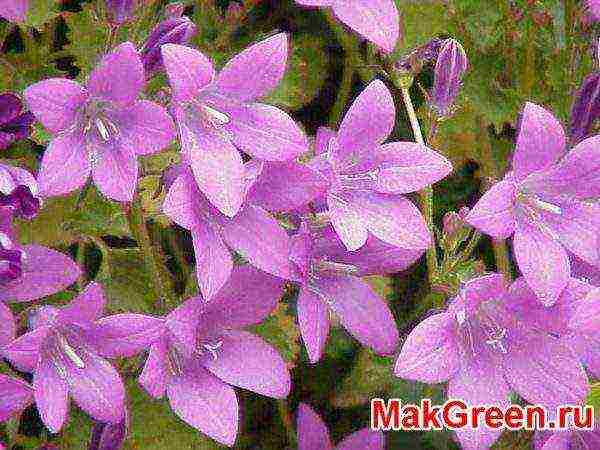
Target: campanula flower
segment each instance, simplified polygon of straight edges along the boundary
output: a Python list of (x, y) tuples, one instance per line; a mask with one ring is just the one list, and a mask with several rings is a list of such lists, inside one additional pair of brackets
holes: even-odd
[(411, 250), (424, 250), (432, 244), (432, 239), (424, 219), (414, 204), (402, 195), (417, 191), (440, 180), (449, 174), (452, 169), (450, 162), (440, 154), (426, 147), (413, 142), (401, 142), (383, 143), (393, 130), (395, 119), (395, 109), (391, 93), (381, 81), (373, 81), (359, 96), (351, 106), (336, 133), (331, 130), (321, 130), (317, 139), (317, 156), (309, 164), (328, 178), (329, 184), (326, 200), (331, 223), (348, 250), (356, 250), (365, 244), (370, 234), (389, 244)]
[(176, 44), (166, 44), (161, 47), (163, 60), (172, 90), (172, 111), (178, 124), (183, 153), (188, 157), (199, 188), (213, 205), (227, 216), (232, 217), (240, 210), (244, 198), (245, 184), (245, 172), (240, 150), (260, 160), (273, 161), (287, 161), (308, 150), (307, 138), (292, 118), (280, 109), (255, 101), (266, 95), (278, 85), (284, 75), (288, 53), (288, 39), (286, 34), (278, 34), (246, 49), (229, 61), (219, 73), (215, 74), (212, 64), (205, 56), (196, 50)]
[(197, 33), (197, 26), (187, 17), (178, 17), (170, 18), (159, 23), (153, 30), (141, 49), (140, 54), (144, 67), (146, 78), (150, 78), (156, 73), (164, 68), (161, 51), (161, 46), (165, 44), (185, 44)]
[(330, 8), (335, 16), (342, 22), (366, 39), (374, 43), (388, 53), (393, 52), (399, 37), (399, 14), (394, 0), (296, 0), (297, 4), (310, 7), (323, 7)]
[(24, 112), (21, 100), (16, 96), (10, 93), (0, 94), (0, 149), (6, 148), (15, 141), (26, 139), (31, 133), (31, 126), (36, 118), (29, 112)]
[(39, 190), (37, 182), (31, 173), (24, 169), (8, 165), (0, 164), (0, 206), (10, 211), (13, 216), (28, 219), (33, 218), (39, 211), (41, 204), (39, 196)]
[(280, 225), (269, 213), (259, 206), (248, 204), (232, 218), (227, 217), (216, 209), (199, 190), (189, 167), (184, 167), (169, 189), (163, 205), (163, 212), (179, 225), (191, 231), (193, 240), (198, 282), (202, 294), (207, 301), (214, 296), (228, 279), (233, 269), (233, 261), (229, 248), (234, 249), (257, 268), (283, 278), (290, 278), (291, 272), (288, 256), (289, 252), (289, 237)]
[(144, 69), (139, 56), (132, 43), (126, 42), (102, 58), (100, 64), (91, 74), (85, 87), (71, 80), (55, 78), (39, 82), (27, 88), (24, 95), (29, 106), (40, 122), (54, 134), (44, 154), (38, 176), (41, 194), (47, 196), (66, 194), (84, 185), (91, 173), (95, 184), (104, 195), (118, 201), (132, 201), (136, 187), (138, 172), (137, 156), (151, 154), (159, 151), (171, 143), (175, 136), (174, 125), (166, 110), (153, 102), (137, 99), (144, 85)]
[(29, 5), (29, 0), (4, 0), (0, 7), (0, 16), (11, 22), (19, 23), (20, 22), (24, 22), (26, 18)]
[(137, 314), (121, 314), (101, 319), (106, 300), (99, 284), (92, 283), (66, 307), (41, 306), (30, 315), (30, 331), (9, 343), (3, 350), (4, 355), (20, 370), (33, 373), (33, 386), (36, 405), (44, 424), (53, 432), (58, 432), (66, 421), (70, 395), (77, 405), (98, 421), (117, 424), (123, 420), (125, 412), (124, 406), (125, 390), (121, 379), (114, 367), (106, 361), (104, 357), (130, 356), (144, 349), (161, 336), (164, 328), (163, 320)]
[(600, 230), (600, 207), (594, 200), (600, 193), (600, 137), (596, 136), (586, 139), (565, 154), (566, 144), (565, 134), (559, 121), (547, 110), (532, 103), (527, 103), (524, 108), (512, 163), (512, 169), (503, 180), (493, 185), (482, 197), (467, 216), (466, 221), (483, 232), (495, 238), (507, 238), (513, 235), (513, 252), (520, 270), (530, 286), (544, 305), (552, 305), (568, 283), (570, 276), (569, 252), (595, 267), (600, 265), (598, 234)]
[(238, 429), (238, 402), (233, 386), (274, 398), (284, 398), (289, 394), (291, 381), (286, 364), (276, 350), (256, 335), (242, 329), (259, 323), (275, 309), (282, 292), (282, 282), (249, 266), (240, 266), (235, 269), (226, 285), (208, 302), (199, 297), (191, 298), (164, 318), (168, 331), (164, 337), (152, 345), (148, 358), (140, 378), (141, 385), (155, 398), (161, 398), (166, 394), (173, 410), (182, 420), (221, 443), (230, 446), (234, 444)]
[(593, 430), (589, 431), (580, 430), (566, 431), (536, 431), (534, 437), (533, 446), (534, 450), (590, 450), (600, 448), (600, 428), (597, 424)]
[(297, 418), (298, 450), (383, 450), (385, 441), (383, 433), (365, 428), (359, 431), (353, 433), (344, 439), (335, 447), (332, 445), (327, 426), (312, 408), (302, 402), (298, 408)]
[(439, 115), (444, 116), (448, 115), (458, 95), (460, 89), (462, 78), (468, 67), (468, 60), (465, 51), (459, 42), (451, 38), (445, 40), (440, 46), (434, 71), (434, 81), (431, 96), (431, 103), (433, 107)]
[[(589, 392), (589, 383), (586, 373), (569, 345), (550, 331), (549, 315), (538, 316), (536, 312), (545, 310), (533, 296), (519, 308), (515, 308), (524, 282), (516, 282), (507, 290), (503, 277), (498, 274), (489, 274), (466, 282), (446, 311), (428, 317), (413, 330), (404, 344), (395, 366), (395, 374), (400, 377), (430, 383), (448, 382), (448, 397), (462, 399), (470, 406), (481, 405), (493, 405), (506, 408), (510, 403), (509, 395), (512, 390), (529, 402), (554, 410), (560, 405), (578, 405), (585, 401)], [(481, 427), (476, 429), (460, 429), (455, 432), (464, 449), (471, 450), (487, 449), (503, 431)]]
[(300, 290), (298, 298), (298, 321), (302, 337), (311, 362), (316, 363), (321, 357), (327, 341), (330, 325), (330, 311), (338, 316), (343, 327), (362, 344), (371, 348), (379, 354), (393, 354), (398, 344), (398, 332), (393, 316), (386, 303), (359, 276), (364, 274), (360, 268), (348, 263), (338, 261), (334, 255), (330, 255), (317, 245), (307, 226), (304, 223), (299, 232), (292, 237), (290, 257), (295, 273), (294, 280), (300, 282)]

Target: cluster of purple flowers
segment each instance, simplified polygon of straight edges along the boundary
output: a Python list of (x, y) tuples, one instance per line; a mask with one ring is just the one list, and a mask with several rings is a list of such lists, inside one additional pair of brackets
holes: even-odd
[[(280, 400), (289, 394), (292, 382), (287, 364), (273, 347), (244, 328), (260, 323), (277, 307), (286, 281), (298, 287), (297, 309), (299, 329), (311, 364), (320, 361), (326, 347), (332, 313), (357, 341), (382, 355), (395, 355), (401, 342), (392, 310), (361, 277), (404, 271), (436, 243), (425, 218), (407, 195), (429, 187), (452, 173), (451, 162), (428, 146), (413, 142), (388, 142), (397, 118), (393, 97), (383, 81), (372, 81), (355, 99), (337, 129), (321, 128), (312, 140), (285, 111), (261, 102), (282, 80), (288, 59), (288, 37), (279, 33), (242, 51), (217, 72), (209, 58), (186, 45), (196, 27), (179, 13), (159, 25), (140, 51), (127, 41), (104, 56), (83, 86), (69, 79), (46, 79), (26, 88), (23, 96), (36, 119), (53, 134), (36, 177), (22, 169), (0, 164), (0, 354), (18, 371), (34, 374), (31, 384), (13, 376), (0, 375), (0, 421), (34, 403), (49, 431), (58, 432), (67, 420), (70, 398), (98, 422), (117, 425), (126, 421), (126, 388), (110, 359), (149, 353), (138, 381), (153, 398), (167, 397), (175, 415), (222, 444), (233, 446), (238, 432), (238, 403), (234, 386)], [(430, 383), (448, 382), (448, 394), (472, 405), (508, 405), (513, 392), (527, 401), (549, 407), (585, 403), (590, 388), (588, 373), (600, 378), (600, 289), (576, 277), (575, 263), (600, 268), (599, 242), (600, 144), (598, 136), (576, 138), (577, 145), (566, 153), (567, 139), (560, 123), (545, 108), (527, 102), (522, 115), (511, 171), (483, 196), (464, 220), (495, 239), (513, 238), (513, 252), (522, 277), (511, 283), (495, 272), (464, 282), (445, 310), (426, 319), (413, 330), (403, 344), (393, 370), (398, 377)], [(80, 269), (68, 256), (38, 245), (20, 245), (12, 227), (13, 218), (33, 219), (47, 197), (68, 194), (92, 181), (106, 197), (123, 203), (134, 200), (139, 173), (137, 156), (160, 152), (175, 141), (181, 146), (182, 162), (164, 173), (166, 193), (162, 212), (192, 235), (200, 295), (187, 300), (163, 317), (127, 313), (103, 316), (106, 302), (102, 286), (93, 281), (65, 306), (38, 306), (29, 310), (27, 330), (23, 333), (8, 304), (39, 299), (67, 288), (80, 277)], [(398, 38), (398, 15), (394, 1), (298, 0), (299, 5), (330, 7), (336, 17), (389, 53)], [(435, 44), (436, 74), (431, 100), (436, 115), (449, 116), (468, 62), (463, 48), (450, 38)], [(298, 412), (299, 450), (333, 448), (325, 425), (306, 404)], [(33, 119), (13, 96), (0, 97), (3, 143), (24, 137)], [(149, 78), (164, 68), (172, 91), (169, 109), (140, 97)], [(499, 430), (457, 430), (457, 437), (465, 449), (486, 449), (499, 437)], [(383, 434), (362, 430), (343, 440), (335, 449), (382, 449)], [(539, 449), (564, 448), (555, 443), (579, 438), (577, 433), (539, 436)], [(234, 251), (248, 264), (234, 265)], [(580, 439), (599, 439), (593, 432)]]

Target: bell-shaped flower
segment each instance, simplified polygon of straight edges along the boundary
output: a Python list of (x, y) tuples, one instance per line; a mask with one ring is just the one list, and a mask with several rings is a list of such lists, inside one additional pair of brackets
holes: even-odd
[(307, 137), (290, 116), (278, 108), (257, 102), (276, 87), (284, 75), (288, 54), (288, 39), (286, 34), (278, 34), (246, 49), (229, 61), (217, 75), (212, 64), (205, 56), (196, 50), (176, 44), (166, 44), (161, 47), (163, 60), (172, 90), (172, 111), (178, 124), (183, 153), (188, 157), (199, 187), (210, 202), (226, 216), (233, 217), (241, 208), (245, 194), (244, 167), (240, 151), (260, 160), (273, 161), (287, 161), (308, 150)]
[(384, 450), (385, 446), (385, 441), (383, 433), (379, 431), (373, 431), (368, 427), (353, 433), (342, 440), (339, 444), (333, 447), (327, 426), (312, 408), (302, 402), (298, 407), (297, 418), (298, 450)]
[(115, 369), (104, 357), (129, 356), (146, 348), (164, 334), (164, 320), (136, 314), (122, 314), (101, 319), (106, 300), (99, 284), (92, 283), (66, 307), (41, 306), (30, 315), (30, 331), (16, 339), (3, 348), (3, 353), (19, 370), (33, 373), (33, 385), (35, 401), (42, 420), (51, 432), (58, 432), (66, 421), (69, 407), (69, 395), (76, 404), (98, 421), (117, 424), (123, 420), (125, 412), (125, 391), (122, 380)]
[(0, 16), (11, 22), (18, 23), (25, 22), (29, 6), (29, 0), (3, 0), (0, 6)]
[[(428, 317), (411, 332), (404, 344), (395, 366), (395, 373), (398, 377), (430, 383), (448, 382), (448, 397), (462, 399), (468, 406), (491, 405), (506, 409), (510, 403), (510, 391), (515, 392), (530, 403), (543, 406), (553, 412), (559, 405), (577, 405), (584, 402), (589, 392), (589, 380), (581, 364), (569, 345), (549, 330), (549, 313), (537, 317), (536, 311), (547, 312), (534, 298), (523, 308), (513, 309), (519, 298), (519, 283), (507, 290), (502, 275), (490, 274), (466, 282), (446, 311)], [(469, 450), (486, 449), (499, 437), (502, 431), (485, 427), (465, 428), (455, 431), (463, 448)], [(523, 313), (531, 307), (533, 311), (529, 314)]]
[(468, 60), (465, 51), (460, 43), (454, 39), (450, 38), (445, 40), (441, 45), (438, 53), (434, 73), (434, 81), (431, 96), (431, 104), (436, 111), (440, 116), (444, 116), (448, 115), (458, 95), (461, 86), (462, 78), (468, 67)]
[(153, 397), (160, 398), (166, 394), (173, 410), (182, 420), (221, 443), (230, 446), (234, 444), (238, 429), (238, 402), (233, 386), (274, 398), (284, 398), (289, 394), (291, 382), (289, 372), (285, 362), (274, 348), (257, 336), (242, 329), (259, 323), (275, 309), (282, 292), (282, 282), (249, 266), (240, 266), (234, 270), (228, 282), (212, 300), (207, 302), (200, 297), (191, 298), (164, 318), (168, 331), (165, 336), (152, 345), (146, 364), (140, 377), (140, 383)]
[(547, 110), (532, 103), (527, 103), (524, 108), (512, 163), (512, 169), (503, 180), (493, 185), (481, 198), (466, 217), (466, 221), (483, 232), (495, 238), (507, 238), (513, 235), (513, 252), (520, 270), (528, 283), (544, 305), (552, 305), (566, 286), (570, 277), (569, 252), (596, 267), (600, 267), (600, 259), (598, 235), (600, 228), (600, 207), (595, 200), (600, 194), (600, 136), (595, 136), (584, 140), (566, 154), (566, 143), (564, 130), (558, 120)]
[(41, 204), (39, 193), (38, 183), (30, 172), (24, 169), (8, 165), (0, 164), (0, 206), (10, 211), (12, 215), (20, 218), (29, 219), (33, 218), (39, 211)]
[(397, 43), (400, 32), (399, 24), (400, 20), (399, 14), (394, 0), (296, 0), (297, 4), (310, 7), (318, 7), (331, 8), (332, 12), (339, 20), (366, 39), (372, 42), (388, 53), (392, 53)]
[(376, 353), (390, 355), (397, 349), (399, 336), (393, 315), (384, 300), (379, 297), (366, 282), (359, 277), (361, 271), (357, 266), (336, 260), (335, 256), (322, 251), (315, 243), (315, 240), (304, 223), (299, 232), (292, 237), (290, 259), (296, 272), (294, 279), (300, 281), (300, 288), (297, 307), (298, 321), (302, 337), (311, 363), (316, 363), (321, 358), (329, 333), (331, 312), (335, 313), (339, 318), (343, 327), (362, 344), (373, 349)]
[(21, 100), (13, 94), (10, 93), (0, 94), (0, 149), (6, 148), (15, 141), (26, 139), (31, 133), (31, 126), (36, 118), (29, 112), (24, 112)]
[(349, 251), (356, 250), (365, 244), (370, 234), (387, 243), (408, 250), (423, 250), (432, 245), (432, 239), (424, 219), (420, 212), (412, 202), (402, 195), (420, 190), (442, 179), (452, 171), (451, 163), (440, 154), (426, 147), (413, 142), (395, 142), (383, 144), (393, 130), (395, 119), (395, 109), (392, 97), (386, 86), (380, 81), (373, 81), (359, 96), (351, 106), (341, 124), (338, 133), (323, 128), (317, 137), (317, 155), (309, 164), (328, 178), (330, 186), (326, 195), (326, 201), (332, 225)]
[(233, 263), (230, 248), (239, 253), (254, 266), (264, 271), (283, 278), (290, 278), (292, 274), (288, 258), (289, 250), (289, 238), (286, 232), (272, 216), (261, 207), (250, 204), (245, 205), (233, 218), (226, 217), (214, 207), (201, 192), (189, 167), (184, 166), (170, 188), (163, 204), (163, 212), (179, 225), (191, 231), (196, 259), (196, 272), (201, 293), (209, 301), (227, 281), (233, 269)]
[(11, 223), (12, 213), (10, 209), (0, 207), (0, 302), (25, 302), (35, 300), (59, 292), (73, 283), (79, 278), (81, 272), (78, 266), (68, 256), (47, 247), (36, 245), (21, 245), (17, 242), (13, 232)]
[(104, 57), (92, 72), (85, 87), (71, 80), (55, 78), (42, 81), (27, 88), (24, 95), (31, 110), (42, 124), (55, 135), (44, 153), (38, 177), (41, 194), (47, 196), (66, 194), (84, 185), (90, 175), (101, 192), (109, 198), (119, 201), (127, 202), (132, 201), (136, 187), (138, 174), (137, 156), (155, 153), (168, 146), (175, 137), (175, 129), (171, 118), (164, 108), (153, 102), (137, 99), (144, 86), (144, 70), (140, 57), (132, 44), (126, 41)]

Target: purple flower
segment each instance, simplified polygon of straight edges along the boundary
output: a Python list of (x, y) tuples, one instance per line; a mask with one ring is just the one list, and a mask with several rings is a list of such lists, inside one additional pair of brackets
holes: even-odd
[(0, 149), (5, 149), (14, 142), (19, 140), (26, 139), (31, 133), (31, 126), (35, 118), (30, 112), (23, 112), (21, 100), (12, 93), (0, 94)]
[(298, 442), (298, 450), (383, 450), (385, 441), (383, 433), (373, 431), (368, 428), (365, 428), (350, 435), (340, 442), (337, 446), (333, 447), (326, 424), (322, 420), (312, 408), (302, 402), (298, 408), (297, 424)]
[(196, 34), (197, 30), (196, 26), (189, 18), (185, 17), (178, 17), (170, 18), (160, 23), (155, 27), (145, 43), (140, 53), (144, 67), (146, 78), (150, 78), (156, 73), (164, 68), (161, 51), (161, 46), (165, 44), (186, 44)]
[(116, 25), (120, 25), (131, 20), (137, 6), (137, 0), (107, 0), (105, 1), (109, 19), (112, 23)]
[(27, 88), (24, 94), (30, 108), (43, 125), (55, 134), (44, 155), (38, 177), (42, 195), (47, 196), (66, 194), (84, 185), (91, 173), (95, 183), (106, 196), (118, 201), (131, 201), (135, 191), (138, 173), (137, 156), (158, 152), (169, 144), (175, 136), (173, 122), (164, 108), (152, 102), (137, 99), (144, 85), (144, 70), (140, 58), (132, 44), (128, 42), (121, 45), (102, 59), (99, 66), (91, 73), (86, 88), (71, 80), (54, 78), (37, 83)]
[(236, 439), (238, 427), (238, 404), (235, 392), (232, 385), (274, 398), (284, 398), (289, 394), (291, 381), (286, 364), (275, 349), (258, 337), (241, 329), (261, 322), (275, 308), (282, 292), (282, 281), (247, 266), (242, 266), (235, 269), (229, 281), (211, 301), (207, 302), (199, 297), (191, 298), (165, 318), (167, 332), (163, 338), (152, 345), (146, 364), (140, 378), (140, 383), (153, 397), (160, 398), (166, 394), (173, 410), (181, 419), (224, 445), (232, 446)]
[(537, 431), (534, 436), (534, 450), (590, 450), (600, 448), (600, 428), (596, 425), (593, 431), (584, 431), (580, 430), (568, 431), (558, 431), (554, 432), (546, 431)]
[(600, 266), (597, 237), (600, 223), (600, 208), (592, 199), (600, 195), (600, 165), (599, 136), (594, 136), (583, 141), (565, 155), (565, 136), (562, 126), (548, 110), (528, 102), (524, 109), (512, 164), (512, 171), (501, 181), (492, 186), (477, 203), (465, 220), (473, 226), (494, 238), (506, 238), (513, 235), (513, 249), (516, 261), (527, 282), (545, 306), (553, 304), (567, 284), (570, 276), (569, 252), (594, 266)]
[(600, 21), (600, 0), (586, 0), (585, 2), (586, 10), (591, 20), (595, 22), (596, 21)]
[(54, 250), (39, 245), (19, 245), (16, 241), (12, 229), (10, 212), (5, 209), (0, 208), (0, 302), (25, 302), (38, 299), (58, 292), (75, 282), (81, 274), (79, 267), (67, 256)]
[(191, 231), (196, 259), (196, 268), (199, 287), (206, 300), (211, 299), (221, 288), (228, 279), (233, 269), (233, 263), (229, 248), (234, 249), (253, 265), (264, 271), (283, 278), (291, 278), (291, 270), (288, 258), (289, 250), (289, 237), (274, 218), (259, 206), (248, 204), (232, 218), (223, 215), (212, 205), (200, 191), (189, 168), (184, 168), (171, 186), (163, 204), (163, 212), (179, 225)]
[(403, 72), (408, 72), (419, 73), (423, 66), (437, 59), (440, 48), (445, 41), (439, 38), (434, 38), (425, 44), (416, 48), (408, 54), (404, 56), (395, 63), (395, 68)]
[(117, 424), (123, 420), (125, 392), (123, 384), (116, 370), (103, 357), (130, 356), (146, 348), (163, 334), (163, 320), (136, 314), (120, 314), (99, 320), (105, 305), (105, 299), (100, 285), (92, 283), (68, 305), (61, 308), (50, 306), (39, 307), (30, 317), (30, 331), (4, 347), (3, 353), (19, 370), (33, 373), (33, 384), (35, 401), (42, 420), (52, 432), (58, 432), (62, 427), (68, 415), (69, 395), (73, 398), (77, 405), (99, 421)]
[(317, 139), (317, 155), (310, 165), (325, 175), (330, 183), (326, 198), (330, 219), (336, 232), (349, 250), (356, 250), (365, 244), (370, 233), (386, 243), (410, 250), (422, 250), (428, 248), (432, 242), (428, 228), (420, 212), (411, 201), (401, 195), (419, 190), (436, 182), (448, 175), (452, 169), (450, 162), (433, 150), (412, 142), (396, 142), (382, 144), (392, 131), (395, 120), (395, 109), (391, 94), (381, 81), (374, 81), (362, 92), (349, 109), (337, 133), (330, 130), (321, 130)]
[(11, 22), (24, 22), (26, 18), (29, 5), (29, 0), (5, 0), (0, 7), (0, 16), (6, 19)]
[(459, 42), (454, 39), (446, 39), (441, 45), (437, 58), (434, 73), (434, 81), (431, 99), (432, 105), (439, 115), (444, 116), (448, 115), (455, 100), (458, 95), (461, 84), (461, 80), (468, 67), (468, 60), (465, 51)]
[(24, 169), (8, 165), (0, 164), (0, 206), (10, 211), (13, 215), (21, 218), (30, 219), (34, 217), (39, 211), (41, 203), (38, 194), (39, 191), (37, 182), (31, 173)]
[(600, 116), (600, 71), (596, 71), (588, 76), (584, 79), (580, 88), (576, 93), (571, 112), (570, 134), (571, 142), (573, 146), (589, 136), (595, 122)]
[(227, 216), (232, 217), (240, 210), (244, 198), (245, 182), (245, 172), (240, 150), (260, 160), (275, 161), (287, 161), (306, 151), (308, 147), (306, 136), (298, 126), (287, 114), (275, 107), (255, 102), (255, 100), (268, 94), (281, 80), (285, 71), (288, 52), (287, 35), (278, 34), (248, 48), (236, 56), (216, 76), (211, 62), (197, 50), (174, 44), (162, 45), (163, 60), (173, 92), (172, 111), (178, 124), (183, 153), (188, 157), (199, 187), (211, 203)]
[(321, 357), (328, 337), (330, 324), (330, 311), (336, 313), (345, 329), (360, 342), (380, 354), (393, 354), (398, 344), (398, 333), (394, 318), (385, 301), (376, 295), (368, 284), (358, 277), (366, 272), (354, 265), (338, 261), (333, 255), (323, 252), (304, 224), (300, 231), (292, 237), (290, 259), (296, 272), (294, 279), (300, 281), (300, 289), (297, 306), (299, 327), (311, 362), (316, 363)]
[(96, 422), (92, 429), (92, 433), (88, 450), (120, 450), (123, 446), (124, 441), (127, 436), (128, 421), (127, 416), (127, 410), (126, 410), (124, 419), (117, 424)]
[(380, 47), (385, 51), (389, 53), (393, 52), (399, 37), (399, 14), (394, 0), (296, 0), (297, 4), (305, 6), (320, 7), (328, 7), (332, 9), (334, 15), (342, 22), (362, 36)]
[[(579, 405), (586, 399), (589, 391), (588, 379), (581, 365), (569, 346), (550, 332), (544, 319), (549, 316), (537, 317), (535, 313), (523, 314), (530, 307), (537, 311), (544, 310), (533, 297), (524, 309), (516, 311), (511, 308), (517, 300), (520, 284), (516, 283), (507, 292), (502, 275), (490, 274), (467, 282), (445, 312), (431, 316), (419, 324), (411, 333), (404, 344), (395, 366), (395, 374), (399, 377), (431, 383), (448, 382), (448, 397), (462, 399), (469, 405), (495, 405), (505, 409), (510, 405), (509, 394), (513, 390), (530, 403), (543, 405), (551, 411), (560, 405)], [(457, 430), (457, 436), (464, 449), (487, 449), (503, 431), (484, 428)]]

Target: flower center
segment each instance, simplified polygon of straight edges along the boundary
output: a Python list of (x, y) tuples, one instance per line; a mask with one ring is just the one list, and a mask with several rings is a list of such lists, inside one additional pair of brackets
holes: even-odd
[(215, 361), (217, 360), (219, 355), (219, 351), (223, 345), (223, 341), (220, 339), (214, 339), (216, 340), (205, 342), (200, 342), (197, 350), (197, 354), (200, 355), (210, 354)]
[(213, 101), (202, 99), (196, 99), (188, 104), (186, 111), (190, 124), (198, 125), (206, 131), (213, 133), (221, 137), (221, 138), (229, 141), (233, 139), (232, 133), (227, 130), (226, 126), (232, 121), (229, 115), (219, 110)]

